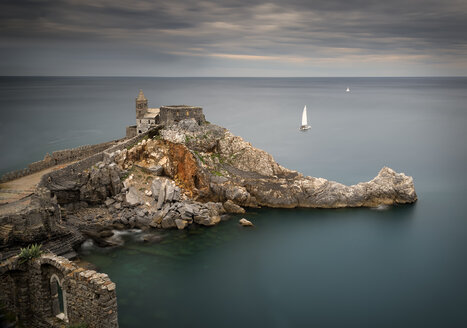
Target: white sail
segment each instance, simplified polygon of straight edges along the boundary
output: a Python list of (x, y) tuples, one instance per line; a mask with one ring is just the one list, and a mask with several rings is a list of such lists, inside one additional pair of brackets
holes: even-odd
[(307, 126), (307, 114), (306, 105), (303, 110), (302, 117), (302, 126)]

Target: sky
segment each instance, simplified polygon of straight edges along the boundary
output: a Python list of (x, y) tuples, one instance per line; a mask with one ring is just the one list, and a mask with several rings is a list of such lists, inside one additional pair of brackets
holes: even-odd
[(388, 0), (384, 1), (358, 0), (292, 0), (274, 1), (252, 0), (183, 1), (171, 0), (160, 1), (140, 0), (0, 0), (0, 75), (89, 76), (279, 76), (290, 77), (299, 76), (467, 76), (467, 0)]

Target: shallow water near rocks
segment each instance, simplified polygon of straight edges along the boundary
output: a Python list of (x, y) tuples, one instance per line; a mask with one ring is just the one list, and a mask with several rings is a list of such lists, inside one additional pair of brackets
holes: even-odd
[[(209, 121), (226, 127), (258, 147), (271, 153), (281, 165), (311, 175), (351, 184), (372, 179), (384, 165), (413, 176), (419, 199), (417, 204), (373, 209), (318, 210), (314, 209), (251, 209), (244, 216), (255, 224), (254, 229), (238, 226), (238, 215), (211, 228), (161, 232), (160, 242), (144, 243), (134, 234), (121, 236), (125, 241), (124, 246), (103, 251), (94, 248), (82, 254), (83, 259), (92, 263), (116, 282), (120, 327), (467, 327), (467, 216), (465, 212), (467, 145), (467, 78), (310, 78), (286, 79), (256, 78), (0, 78), (0, 146), (9, 156), (0, 159), (0, 171), (19, 168), (27, 162), (40, 159), (46, 151), (105, 141), (123, 136), (125, 126), (134, 121), (134, 99), (141, 87), (152, 106), (177, 103), (202, 106)], [(298, 132), (303, 105), (307, 105), (311, 130), (305, 133)], [(349, 85), (351, 93), (344, 92)]]

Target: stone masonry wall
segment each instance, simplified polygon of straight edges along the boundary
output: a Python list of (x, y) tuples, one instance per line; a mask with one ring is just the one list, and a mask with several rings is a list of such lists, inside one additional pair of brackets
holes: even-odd
[[(24, 327), (39, 328), (52, 327), (57, 328), (70, 325), (87, 324), (89, 328), (118, 328), (117, 300), (116, 295), (116, 286), (106, 274), (82, 268), (62, 257), (49, 253), (27, 263), (20, 264), (17, 257), (12, 258), (0, 264), (0, 300), (4, 306), (4, 311), (15, 313), (18, 320)], [(57, 283), (62, 290), (63, 310), (59, 306)]]
[(91, 156), (119, 143), (122, 140), (116, 140), (98, 144), (81, 146), (76, 148), (62, 150), (53, 152), (52, 155), (47, 154), (43, 160), (32, 163), (28, 165), (28, 168), (22, 169), (4, 174), (0, 179), (0, 183), (6, 182), (40, 171), (53, 166), (70, 162)]
[(168, 124), (186, 119), (193, 118), (197, 121), (197, 123), (201, 125), (205, 122), (205, 118), (203, 113), (203, 109), (201, 107), (197, 107), (182, 105), (174, 105), (170, 106), (160, 106), (160, 124)]

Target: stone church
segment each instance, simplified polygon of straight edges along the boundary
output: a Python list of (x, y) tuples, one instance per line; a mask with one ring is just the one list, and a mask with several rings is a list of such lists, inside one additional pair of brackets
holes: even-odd
[(165, 125), (180, 121), (184, 119), (194, 118), (200, 125), (205, 123), (205, 119), (202, 108), (184, 105), (161, 106), (160, 108), (148, 108), (148, 100), (144, 95), (143, 91), (141, 89), (135, 101), (136, 103), (136, 126), (131, 126), (127, 127), (126, 134), (127, 137), (131, 137), (146, 132), (150, 129), (159, 125)]

